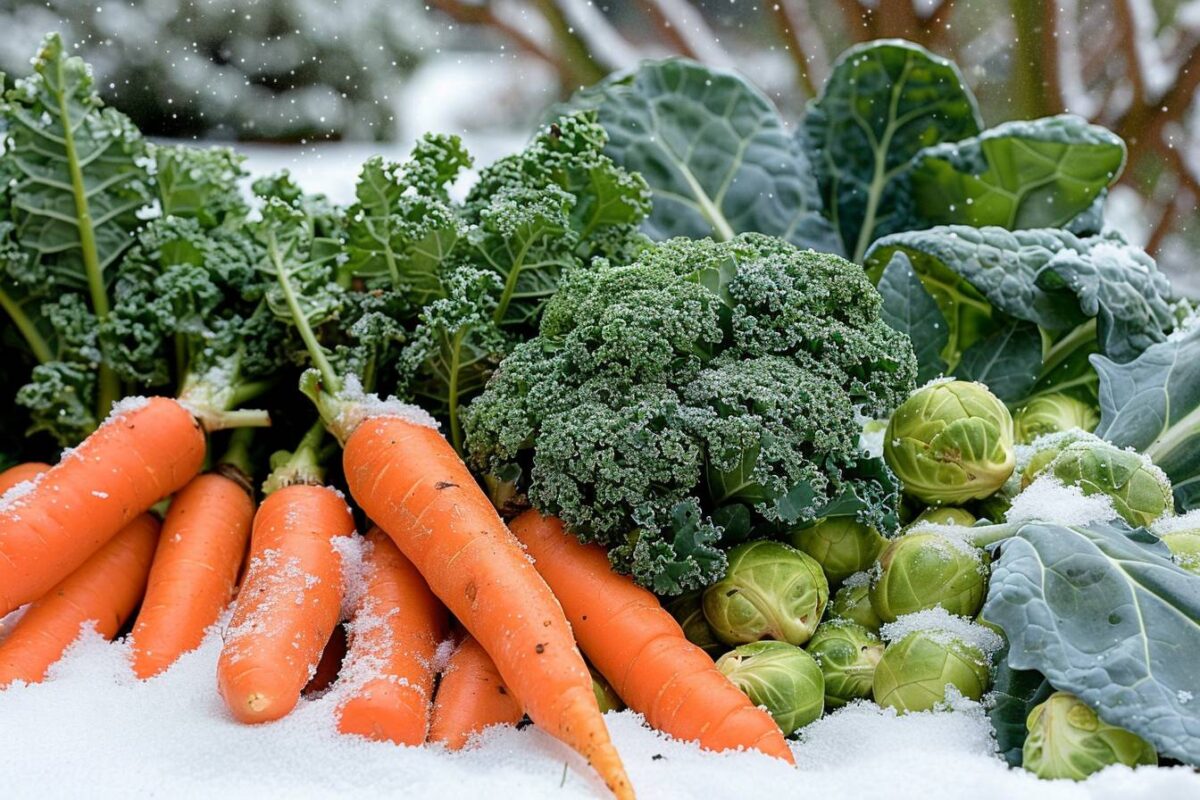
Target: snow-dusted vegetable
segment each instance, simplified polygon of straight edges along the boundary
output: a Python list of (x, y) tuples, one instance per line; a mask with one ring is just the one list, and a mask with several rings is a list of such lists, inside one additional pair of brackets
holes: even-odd
[(908, 533), (892, 542), (879, 559), (880, 571), (871, 588), (871, 604), (880, 619), (890, 622), (901, 616), (940, 606), (954, 615), (973, 616), (982, 605), (986, 589), (986, 553), (963, 540), (938, 534), (918, 532)]
[(857, 623), (844, 620), (831, 620), (821, 624), (805, 648), (816, 660), (824, 676), (825, 704), (827, 708), (836, 708), (853, 700), (871, 697), (875, 668), (884, 651), (884, 645), (874, 633)]
[(793, 546), (809, 555), (819, 563), (831, 583), (839, 583), (851, 575), (869, 568), (875, 562), (887, 543), (875, 528), (849, 516), (827, 518), (811, 526), (790, 533), (790, 541)]
[(725, 577), (709, 586), (703, 597), (704, 614), (716, 636), (726, 644), (744, 644), (768, 638), (799, 646), (808, 641), (817, 627), (829, 598), (828, 582), (819, 564), (805, 553), (778, 542), (762, 540), (741, 545), (731, 551)]
[(872, 690), (875, 701), (882, 706), (893, 708), (900, 712), (929, 710), (952, 699), (949, 689), (968, 699), (979, 700), (987, 690), (990, 682), (989, 674), (991, 666), (988, 651), (955, 630), (933, 628), (912, 630), (886, 647), (874, 671)]
[(820, 717), (823, 712), (825, 687), (821, 668), (810, 654), (798, 647), (779, 641), (764, 641), (741, 645), (716, 661), (717, 669), (748, 696), (755, 705), (765, 707), (785, 735), (789, 736)]
[(895, 472), (907, 493), (931, 505), (958, 504), (987, 497), (999, 489), (1012, 473), (1015, 466), (1012, 417), (1005, 405), (981, 384), (963, 381), (940, 381), (929, 384), (913, 393), (892, 415), (884, 440), (884, 454), (889, 467)]
[(1083, 780), (1093, 773), (1113, 764), (1132, 766), (1157, 764), (1158, 757), (1154, 747), (1136, 734), (1106, 723), (1089, 707), (1072, 694), (1057, 692), (1032, 710), (1027, 721), (1028, 733), (1023, 750), (1023, 767), (1044, 779)]

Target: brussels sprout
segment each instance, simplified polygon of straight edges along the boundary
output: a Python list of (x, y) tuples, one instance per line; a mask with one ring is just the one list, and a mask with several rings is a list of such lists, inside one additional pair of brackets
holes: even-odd
[(1068, 395), (1055, 393), (1034, 398), (1019, 409), (1014, 416), (1014, 433), (1016, 441), (1021, 444), (1030, 444), (1040, 436), (1072, 430), (1094, 431), (1100, 421), (1100, 415), (1095, 406)]
[(807, 645), (807, 650), (816, 660), (824, 676), (825, 705), (829, 708), (839, 707), (853, 700), (870, 697), (875, 667), (885, 647), (876, 635), (861, 625), (845, 620), (831, 620), (820, 625)]
[(770, 638), (798, 645), (806, 643), (819, 622), (829, 597), (828, 582), (819, 564), (807, 554), (780, 542), (761, 540), (738, 545), (730, 552), (726, 575), (703, 592), (704, 615), (717, 638), (731, 646)]
[(875, 528), (859, 522), (852, 517), (831, 517), (823, 520), (812, 526), (794, 531), (790, 537), (792, 545), (814, 558), (820, 565), (831, 583), (838, 583), (853, 574), (866, 569), (873, 565), (887, 543)]
[(884, 444), (885, 459), (908, 493), (931, 505), (956, 504), (987, 497), (999, 489), (1014, 470), (1013, 422), (1008, 408), (981, 384), (962, 381), (944, 381), (929, 384), (913, 393), (895, 412), (890, 421)]
[(1101, 721), (1093, 710), (1072, 694), (1056, 692), (1030, 712), (1026, 722), (1028, 734), (1023, 747), (1023, 767), (1041, 778), (1081, 780), (1110, 765), (1123, 764), (1127, 766), (1156, 765), (1158, 758), (1155, 748), (1148, 742), (1133, 733)]
[(1171, 552), (1174, 560), (1182, 569), (1200, 576), (1200, 530), (1182, 530), (1165, 534), (1161, 538)]
[[(871, 604), (870, 597), (870, 579), (866, 573), (858, 573), (846, 582), (837, 592), (830, 605), (828, 617), (832, 620), (844, 620), (853, 622), (873, 632), (877, 632), (883, 623)], [(860, 576), (862, 580), (854, 580)]]
[(1078, 486), (1084, 495), (1105, 494), (1111, 499), (1116, 510), (1126, 521), (1135, 526), (1148, 526), (1160, 517), (1174, 511), (1173, 491), (1169, 479), (1143, 455), (1107, 444), (1076, 442), (1065, 447), (1044, 470), (1044, 474), (1050, 474), (1065, 484)]
[(986, 591), (986, 553), (965, 542), (935, 533), (914, 532), (905, 534), (891, 543), (880, 558), (880, 572), (870, 590), (871, 604), (879, 618), (886, 622), (894, 621), (900, 616), (939, 606), (954, 615), (971, 617), (980, 610)]
[(664, 607), (672, 614), (679, 623), (687, 639), (715, 658), (727, 649), (716, 637), (704, 616), (702, 604), (702, 590), (682, 594), (665, 601)]
[(823, 712), (824, 680), (821, 669), (811, 655), (800, 648), (780, 641), (763, 641), (740, 646), (717, 659), (716, 667), (747, 695), (754, 704), (765, 707), (787, 737), (801, 728), (819, 718)]
[(593, 689), (601, 713), (624, 710), (626, 706), (609, 683), (594, 667), (589, 664), (589, 670), (591, 674)]
[(1035, 441), (1017, 468), (1021, 475), (1018, 493), (1029, 486), (1064, 449), (1073, 444), (1087, 444), (1101, 448), (1112, 447), (1108, 442), (1093, 434), (1082, 431), (1068, 431), (1062, 433), (1043, 436)]
[(913, 526), (923, 522), (940, 525), (952, 525), (964, 527), (969, 527), (975, 524), (977, 517), (965, 509), (954, 507), (928, 508), (914, 519)]
[(989, 686), (990, 660), (984, 650), (947, 631), (939, 630), (916, 630), (887, 645), (875, 669), (872, 690), (875, 702), (882, 706), (894, 708), (900, 712), (929, 710), (947, 700), (946, 686), (952, 686), (964, 697), (979, 701)]

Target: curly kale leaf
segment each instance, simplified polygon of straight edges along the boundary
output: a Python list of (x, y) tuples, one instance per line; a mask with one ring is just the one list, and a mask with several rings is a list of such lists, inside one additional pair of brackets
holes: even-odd
[(428, 135), (419, 142), (409, 160), (402, 164), (390, 164), (377, 157), (368, 160), (362, 168), (356, 190), (357, 200), (347, 213), (348, 259), (345, 269), (358, 276), (385, 276), (394, 288), (402, 292), (418, 307), (441, 295), (441, 274), (444, 265), (461, 234), (461, 224), (450, 204), (446, 188), (471, 161), (458, 138)]
[(228, 148), (221, 147), (199, 148), (176, 145), (172, 146), (152, 146), (150, 151), (154, 159), (154, 180), (156, 195), (163, 216), (195, 219), (205, 230), (224, 225), (233, 225), (245, 219), (249, 209), (240, 185), (247, 174), (243, 165), (245, 158)]
[[(465, 415), (469, 456), (484, 470), (497, 473), (515, 462), (528, 477), (528, 494), (536, 508), (561, 517), (580, 538), (605, 544), (618, 568), (663, 594), (704, 586), (719, 577), (725, 562), (713, 553), (723, 543), (725, 510), (736, 505), (753, 509), (758, 525), (786, 525), (827, 513), (853, 514), (885, 526), (894, 522), (895, 488), (860, 464), (858, 415), (887, 415), (910, 391), (917, 367), (908, 341), (883, 322), (880, 300), (860, 268), (834, 255), (803, 251), (765, 235), (746, 234), (724, 243), (678, 239), (659, 244), (625, 267), (603, 262), (571, 270), (546, 309), (539, 336), (518, 345)], [(797, 486), (808, 494), (798, 503)], [(784, 514), (781, 498), (792, 499)], [(681, 519), (709, 520), (682, 525)]]
[(401, 373), (411, 386), (423, 407), (447, 420), (451, 442), (461, 452), (462, 430), (459, 415), (461, 398), (474, 396), (482, 389), (494, 369), (510, 346), (510, 339), (495, 321), (496, 298), (501, 288), (500, 279), (494, 272), (463, 266), (445, 280), (449, 295), (425, 306), (409, 345), (401, 355)]

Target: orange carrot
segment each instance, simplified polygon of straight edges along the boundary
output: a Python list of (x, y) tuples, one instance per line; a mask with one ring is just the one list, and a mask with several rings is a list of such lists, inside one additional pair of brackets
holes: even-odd
[(510, 523), (510, 528), (536, 562), (535, 566), (557, 596), (584, 652), (628, 706), (643, 714), (650, 726), (682, 740), (695, 740), (709, 750), (748, 748), (792, 762), (794, 758), (777, 724), (716, 669), (713, 661), (703, 650), (687, 640), (675, 619), (663, 608), (653, 594), (613, 571), (602, 547), (584, 544), (565, 532), (560, 520), (528, 510)]
[(344, 500), (333, 490), (323, 486), (295, 485), (276, 490), (263, 502), (254, 519), (251, 543), (251, 565), (238, 596), (218, 663), (218, 686), (223, 699), (235, 718), (248, 724), (281, 719), (294, 708), (339, 620), (342, 595), (341, 558), (332, 540), (354, 534), (354, 522)]
[(367, 418), (346, 438), (343, 465), (349, 488), (361, 507), (390, 536), (426, 579), (430, 587), (492, 657), (506, 685), (516, 692), (533, 722), (583, 755), (617, 797), (634, 796), (619, 755), (612, 744), (592, 688), (592, 680), (559, 605), (452, 447), (435, 429), (395, 416)]
[(442, 675), (435, 698), (428, 741), (444, 743), (451, 751), (463, 748), (472, 736), (493, 725), (515, 725), (524, 716), (519, 701), (505, 685), (493, 661), (473, 637), (467, 636), (453, 653)]
[(230, 603), (247, 544), (254, 515), (254, 504), (249, 486), (234, 477), (215, 472), (197, 476), (174, 497), (167, 513), (144, 600), (131, 635), (133, 672), (143, 679), (157, 675), (173, 664), (181, 655), (200, 646), (205, 633)]
[(365, 588), (352, 617), (347, 673), (370, 673), (364, 683), (354, 686), (347, 700), (338, 709), (339, 731), (413, 746), (423, 744), (428, 732), (434, 684), (434, 662), (437, 646), (446, 633), (446, 610), (417, 571), (383, 532), (375, 528), (367, 534), (368, 549), (364, 554)]
[(150, 514), (141, 514), (107, 542), (80, 567), (41, 598), (33, 603), (0, 646), (0, 689), (15, 681), (40, 682), (49, 668), (79, 636), (84, 623), (94, 621), (97, 632), (109, 640), (119, 631), (142, 597), (159, 532), (159, 521)]
[(38, 462), (27, 462), (12, 467), (0, 473), (0, 495), (13, 487), (25, 482), (34, 480), (39, 475), (49, 470), (51, 465)]
[(347, 652), (347, 637), (344, 625), (338, 624), (334, 629), (322, 652), (320, 659), (312, 676), (302, 691), (303, 696), (320, 692), (329, 688), (337, 679)]
[(77, 568), (127, 524), (158, 501), (181, 488), (200, 470), (205, 454), (205, 434), (190, 412), (174, 400), (158, 397), (115, 414), (76, 449), (65, 454), (61, 461), (15, 498), (10, 491), (0, 509), (0, 616), (40, 597)]

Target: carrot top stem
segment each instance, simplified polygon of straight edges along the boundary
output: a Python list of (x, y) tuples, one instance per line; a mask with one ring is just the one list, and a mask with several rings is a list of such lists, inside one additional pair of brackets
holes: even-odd
[(235, 407), (244, 399), (242, 390), (245, 385), (238, 378), (243, 353), (239, 351), (218, 360), (202, 372), (188, 372), (183, 379), (177, 398), (201, 423), (208, 432), (246, 427), (265, 427), (271, 425), (268, 411), (253, 409), (239, 409)]
[(250, 453), (250, 447), (254, 434), (254, 428), (240, 428), (233, 431), (225, 451), (218, 460), (216, 468), (219, 472), (244, 485), (253, 494), (251, 479), (253, 475), (253, 463)]
[(293, 451), (279, 451), (272, 455), (270, 462), (273, 469), (261, 488), (265, 496), (284, 487), (298, 484), (313, 485), (320, 485), (324, 483), (324, 474), (322, 444), (325, 434), (325, 424), (318, 420), (307, 432)]

